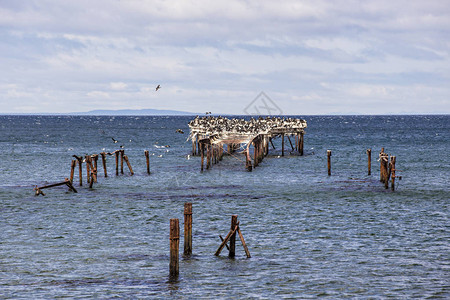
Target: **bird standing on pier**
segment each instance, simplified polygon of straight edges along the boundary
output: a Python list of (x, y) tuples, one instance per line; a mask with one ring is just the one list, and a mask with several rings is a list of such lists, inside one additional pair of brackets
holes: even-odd
[(162, 87), (158, 84), (155, 90), (156, 91), (157, 91)]

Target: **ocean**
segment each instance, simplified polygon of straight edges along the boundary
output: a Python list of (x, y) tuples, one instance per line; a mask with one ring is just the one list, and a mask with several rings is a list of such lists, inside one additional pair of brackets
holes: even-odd
[[(251, 172), (245, 171), (245, 162), (240, 155), (228, 156), (209, 170), (200, 173), (200, 157), (191, 155), (191, 142), (187, 141), (189, 116), (0, 116), (0, 299), (111, 298), (240, 299), (371, 298), (437, 298), (448, 299), (450, 295), (450, 233), (449, 210), (450, 180), (450, 115), (396, 116), (297, 116), (308, 121), (304, 144), (304, 156), (292, 155), (281, 156), (281, 140), (276, 138), (267, 158)], [(45, 196), (35, 196), (34, 187), (63, 181), (69, 175), (72, 156), (116, 151), (122, 145), (135, 173), (132, 177), (126, 166), (123, 174), (115, 175), (114, 156), (107, 156), (108, 175), (105, 179), (99, 159), (98, 181), (91, 190), (85, 182), (79, 187), (77, 168), (74, 180), (78, 193), (71, 192), (64, 186), (45, 189)], [(193, 255), (183, 257), (183, 237), (180, 241), (180, 273), (177, 280), (169, 279), (169, 219), (179, 217), (182, 237), (184, 202), (191, 202), (193, 207)], [(219, 257), (213, 255), (229, 230), (232, 215), (238, 215), (241, 230), (252, 257), (247, 259), (239, 238), (236, 242), (236, 258), (229, 258), (225, 248)], [(380, 184), (378, 154), (383, 146), (389, 155), (395, 155), (398, 179), (394, 192)], [(372, 148), (372, 175), (367, 174), (367, 153)], [(327, 175), (327, 150), (331, 150), (332, 176)], [(146, 170), (145, 150), (149, 150), (151, 175)]]

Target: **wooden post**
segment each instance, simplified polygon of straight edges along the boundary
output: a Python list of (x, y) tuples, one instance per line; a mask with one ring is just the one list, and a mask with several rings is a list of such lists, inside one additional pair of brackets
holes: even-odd
[(102, 159), (102, 163), (104, 171), (104, 176), (107, 177), (108, 177), (107, 174), (106, 159), (106, 153), (104, 152), (99, 153), (101, 154)]
[(202, 143), (200, 143), (201, 160), (201, 171), (203, 171), (204, 167), (203, 168), (204, 164), (204, 144)]
[(248, 143), (247, 146), (246, 151), (244, 151), (244, 153), (246, 157), (246, 165), (247, 171), (252, 171), (252, 166), (251, 159), (249, 151), (250, 143)]
[(206, 167), (207, 171), (210, 167), (211, 161), (211, 145), (207, 144), (206, 146), (207, 148), (207, 152)]
[(299, 142), (299, 152), (302, 157), (304, 154), (304, 132), (302, 132), (300, 133)]
[(86, 163), (87, 179), (87, 183), (89, 184), (91, 179), (91, 159), (90, 155), (86, 155), (85, 157)]
[[(231, 235), (230, 240), (230, 244), (229, 257), (231, 258), (235, 257), (235, 253), (236, 237), (236, 232), (235, 232)], [(237, 215), (232, 215), (231, 220), (231, 230), (234, 230), (237, 225)]]
[(82, 186), (82, 160), (81, 156), (78, 160), (79, 172), (79, 185)]
[(144, 152), (146, 159), (147, 173), (150, 174), (150, 167), (149, 156), (149, 152), (150, 151), (146, 150)]
[(284, 133), (282, 133), (282, 156), (284, 156)]
[(188, 202), (189, 203), (185, 203), (184, 208), (184, 255), (191, 255), (192, 253), (192, 203)]
[(247, 258), (251, 258), (251, 257), (250, 253), (246, 244), (243, 236), (240, 230), (239, 226), (238, 225), (237, 231), (239, 235), (239, 237), (244, 248), (245, 252), (247, 256)]
[(93, 178), (95, 183), (97, 183), (97, 178), (98, 162), (98, 154), (95, 154), (90, 157), (92, 158), (91, 163), (92, 161), (94, 162), (93, 167)]
[(392, 156), (391, 159), (391, 190), (394, 191), (395, 189), (395, 170), (396, 156)]
[(289, 141), (291, 146), (293, 152), (295, 150), (292, 142), (289, 135), (287, 135)]
[(120, 164), (121, 174), (124, 174), (124, 150), (120, 150), (120, 159), (121, 157)]
[(69, 180), (71, 184), (73, 183), (74, 173), (76, 165), (76, 160), (72, 160), (71, 163), (71, 167), (70, 178)]
[(119, 156), (120, 154), (119, 150), (117, 150), (113, 153), (115, 153), (115, 157), (116, 169), (116, 176), (120, 175), (119, 174)]
[(367, 152), (368, 160), (368, 175), (371, 175), (371, 149), (367, 149), (366, 152)]
[(327, 158), (328, 172), (328, 176), (331, 176), (331, 150), (327, 150)]
[(179, 220), (177, 219), (170, 219), (170, 260), (169, 271), (171, 279), (176, 279), (176, 278), (179, 274)]
[(257, 167), (259, 162), (258, 161), (258, 142), (256, 139), (253, 143), (254, 147), (254, 157), (253, 162), (254, 160), (253, 167), (255, 168)]
[(134, 175), (134, 173), (132, 169), (131, 165), (127, 156), (128, 155), (124, 155), (123, 158), (125, 161), (128, 167), (131, 174), (132, 175)]

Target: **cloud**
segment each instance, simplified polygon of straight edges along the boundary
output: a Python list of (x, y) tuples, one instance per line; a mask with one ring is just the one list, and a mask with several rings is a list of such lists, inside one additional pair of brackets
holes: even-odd
[[(444, 113), (449, 111), (449, 55), (450, 8), (442, 1), (287, 1), (142, 1), (57, 1), (43, 0), (38, 2), (30, 1), (9, 1), (0, 3), (0, 56), (2, 60), (0, 79), (0, 87), (0, 104), (13, 103), (12, 99), (21, 99), (23, 106), (3, 105), (5, 112), (20, 112), (21, 107), (33, 107), (37, 110), (55, 109), (62, 112), (101, 108), (109, 104), (119, 108), (139, 108), (184, 109), (191, 111), (203, 111), (205, 106), (214, 106), (209, 110), (239, 113), (261, 90), (287, 107), (282, 110), (294, 113), (329, 113), (338, 107), (340, 112), (351, 111), (368, 112), (361, 103), (389, 98), (400, 110), (408, 89), (418, 93), (408, 94), (412, 110), (421, 113), (431, 112), (433, 104), (442, 108)], [(420, 104), (420, 96), (430, 99), (427, 107)], [(40, 101), (54, 101), (53, 106), (40, 105)], [(153, 88), (160, 83), (163, 87), (156, 95)]]

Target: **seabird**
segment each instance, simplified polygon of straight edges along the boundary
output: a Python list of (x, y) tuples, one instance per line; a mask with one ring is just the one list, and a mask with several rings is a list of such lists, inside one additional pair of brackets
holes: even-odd
[(157, 86), (155, 91), (158, 91), (161, 87), (158, 83), (158, 86)]
[(115, 144), (116, 143), (119, 142), (113, 138), (111, 138)]
[(177, 129), (176, 132), (179, 133), (184, 134), (184, 131), (180, 129)]

